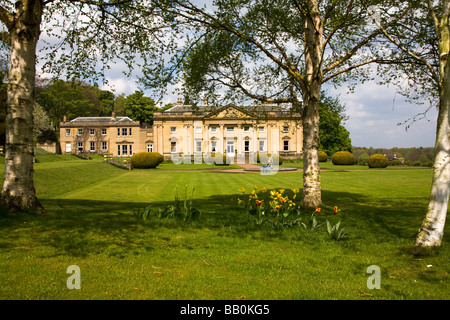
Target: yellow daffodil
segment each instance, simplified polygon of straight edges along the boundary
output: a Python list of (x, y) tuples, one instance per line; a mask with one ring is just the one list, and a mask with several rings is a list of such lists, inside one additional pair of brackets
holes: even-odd
[(260, 189), (260, 190), (262, 193), (266, 193), (267, 191), (267, 190), (263, 185)]
[(264, 200), (258, 201), (260, 200), (256, 200), (256, 204), (259, 206), (261, 206)]
[(256, 194), (256, 190), (252, 190), (251, 194), (254, 195)]
[(238, 198), (238, 205), (241, 205), (244, 201)]
[(284, 189), (280, 189), (279, 192), (281, 194), (283, 194), (285, 190)]
[(254, 185), (254, 189), (257, 190), (258, 188), (258, 186), (256, 185)]
[(239, 189), (239, 192), (244, 193), (246, 192), (244, 188), (242, 187), (243, 188)]

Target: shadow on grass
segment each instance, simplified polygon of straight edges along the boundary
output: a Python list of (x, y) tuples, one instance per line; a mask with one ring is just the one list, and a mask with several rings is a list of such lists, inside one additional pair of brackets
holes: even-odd
[[(288, 230), (275, 231), (269, 227), (259, 228), (243, 209), (237, 206), (238, 194), (215, 196), (203, 199), (194, 199), (193, 205), (202, 212), (198, 220), (186, 222), (158, 218), (154, 216), (144, 223), (137, 220), (133, 214), (133, 210), (144, 208), (149, 203), (139, 202), (50, 199), (41, 200), (45, 208), (54, 215), (47, 217), (19, 214), (0, 217), (0, 248), (10, 248), (17, 245), (20, 232), (30, 233), (31, 245), (41, 245), (53, 247), (53, 255), (84, 256), (106, 252), (110, 255), (118, 255), (122, 257), (130, 254), (153, 250), (164, 241), (170, 242), (170, 235), (188, 233), (198, 233), (205, 232), (205, 237), (212, 237), (217, 235), (244, 238), (251, 234), (265, 237), (269, 240), (273, 238), (290, 239)], [(318, 218), (322, 224), (328, 219), (333, 223), (340, 221), (353, 240), (368, 243), (390, 241), (395, 238), (409, 239), (414, 236), (422, 218), (423, 207), (417, 203), (410, 206), (394, 201), (384, 203), (374, 207), (367, 203), (374, 200), (359, 194), (352, 193), (323, 191), (322, 196), (330, 206), (324, 206)], [(345, 202), (343, 209), (336, 215), (332, 214), (333, 205)], [(173, 200), (151, 204), (156, 208), (163, 208), (173, 203)], [(302, 217), (309, 218), (311, 213), (302, 213)]]

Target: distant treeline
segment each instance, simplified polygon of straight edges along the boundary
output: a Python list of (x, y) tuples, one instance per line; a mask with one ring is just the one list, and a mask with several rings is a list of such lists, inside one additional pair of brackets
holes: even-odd
[(391, 165), (404, 165), (423, 166), (432, 167), (435, 155), (435, 151), (434, 148), (428, 147), (425, 148), (421, 147), (402, 148), (396, 147), (388, 149), (386, 148), (375, 148), (357, 147), (353, 147), (353, 154), (355, 158), (360, 165), (365, 163), (361, 163), (370, 156), (374, 154), (382, 154), (387, 156), (391, 163)]

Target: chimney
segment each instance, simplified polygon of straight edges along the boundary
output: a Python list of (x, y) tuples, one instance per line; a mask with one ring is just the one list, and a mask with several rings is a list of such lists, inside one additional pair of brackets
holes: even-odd
[(112, 119), (115, 119), (116, 118), (116, 114), (114, 110), (112, 113)]
[(67, 122), (67, 117), (65, 114), (63, 117), (63, 123)]
[(183, 105), (183, 99), (182, 98), (178, 98), (177, 104), (179, 105)]
[(207, 106), (208, 105), (208, 101), (206, 93), (204, 96), (204, 105)]

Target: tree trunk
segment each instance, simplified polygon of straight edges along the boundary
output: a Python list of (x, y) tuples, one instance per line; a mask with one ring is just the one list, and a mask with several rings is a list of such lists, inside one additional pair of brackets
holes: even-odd
[(450, 184), (450, 101), (450, 66), (448, 61), (450, 52), (450, 0), (445, 0), (442, 6), (442, 19), (436, 29), (439, 41), (440, 65), (440, 98), (435, 149), (436, 157), (435, 155), (433, 177), (430, 198), (426, 215), (419, 230), (416, 240), (416, 246), (426, 248), (437, 247), (441, 245), (443, 237), (446, 218), (448, 207)]
[(4, 181), (1, 193), (1, 205), (8, 207), (11, 212), (27, 209), (43, 209), (36, 196), (33, 179), (33, 160), (34, 156), (33, 143), (33, 109), (35, 101), (35, 82), (36, 46), (39, 38), (42, 13), (42, 2), (38, 0), (16, 2), (16, 12), (13, 25), (9, 30), (10, 36), (11, 54), (8, 78), (7, 101), (5, 161)]
[(303, 187), (303, 191), (302, 206), (306, 209), (319, 207), (322, 202), (321, 195), (320, 174), (318, 157), (319, 137), (319, 124), (320, 120), (319, 111), (319, 105), (321, 84), (323, 76), (322, 71), (322, 54), (321, 50), (323, 35), (323, 31), (320, 19), (318, 5), (316, 1), (310, 1), (308, 10), (310, 14), (304, 15), (305, 27), (305, 79), (306, 85), (302, 94), (304, 102), (303, 119)]
[(303, 115), (303, 146), (304, 150), (303, 157), (303, 191), (302, 206), (307, 209), (312, 208), (316, 208), (320, 206), (322, 202), (321, 195), (320, 175), (318, 154), (319, 140), (319, 120), (320, 122), (318, 100), (314, 99), (303, 100), (305, 103)]
[(441, 245), (443, 237), (445, 223), (448, 207), (450, 184), (450, 127), (449, 123), (450, 101), (450, 75), (448, 63), (445, 72), (445, 78), (443, 83), (443, 87), (440, 98), (440, 103), (437, 127), (437, 132), (435, 148), (436, 153), (430, 199), (426, 216), (423, 222), (416, 239), (416, 246), (427, 247), (433, 247)]

